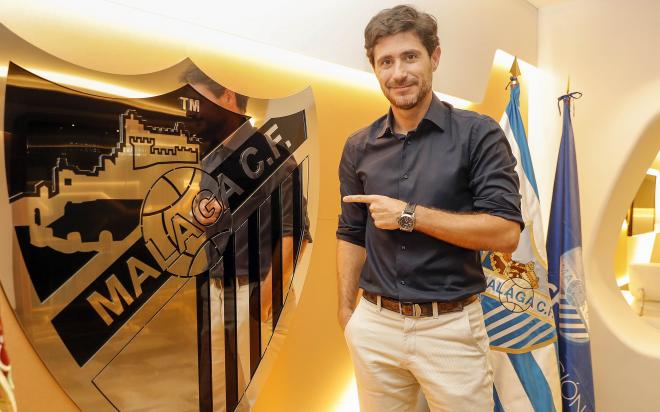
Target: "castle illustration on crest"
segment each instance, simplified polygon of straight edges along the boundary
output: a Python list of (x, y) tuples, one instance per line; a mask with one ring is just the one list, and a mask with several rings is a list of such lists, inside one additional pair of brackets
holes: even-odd
[[(22, 196), (11, 204), (16, 211), (29, 211), (16, 224), (29, 226), (31, 242), (34, 246), (42, 247), (47, 246), (61, 252), (69, 253), (104, 249), (113, 242), (121, 241), (138, 226), (140, 207), (147, 193), (156, 180), (168, 171), (181, 165), (198, 165), (200, 160), (199, 139), (188, 132), (182, 122), (175, 122), (173, 127), (150, 126), (136, 111), (131, 109), (120, 115), (119, 141), (111, 153), (100, 155), (98, 164), (88, 170), (80, 170), (77, 166), (69, 164), (66, 158), (58, 158), (57, 164), (53, 168), (52, 183), (43, 181), (35, 185), (35, 194)], [(87, 213), (109, 222), (82, 224), (87, 220), (79, 218)]]
[(132, 149), (133, 165), (134, 169), (140, 169), (159, 164), (184, 163), (198, 164), (199, 159), (199, 148), (195, 139), (189, 137), (181, 122), (176, 122), (173, 128), (153, 127), (147, 126), (135, 111), (129, 110), (122, 118), (125, 133), (128, 137)]

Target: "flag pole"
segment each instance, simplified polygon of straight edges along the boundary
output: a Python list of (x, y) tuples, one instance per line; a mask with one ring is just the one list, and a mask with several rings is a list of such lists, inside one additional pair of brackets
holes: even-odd
[(515, 56), (513, 62), (509, 71), (511, 75), (510, 79), (513, 84), (514, 82), (514, 84), (518, 82), (517, 78), (521, 74), (518, 63), (517, 58), (517, 56)]

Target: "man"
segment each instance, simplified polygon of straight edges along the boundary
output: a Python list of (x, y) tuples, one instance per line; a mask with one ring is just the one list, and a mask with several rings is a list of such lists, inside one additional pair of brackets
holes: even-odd
[[(486, 358), (489, 344), (478, 296), (486, 287), (480, 259), (480, 250), (511, 252), (516, 248), (523, 223), (520, 213), (520, 198), (514, 158), (504, 134), (494, 120), (475, 113), (456, 109), (438, 100), (431, 90), (432, 74), (437, 68), (441, 52), (435, 18), (406, 5), (380, 11), (365, 28), (365, 50), (384, 94), (391, 104), (389, 113), (351, 136), (346, 143), (339, 168), (340, 188), (343, 200), (337, 235), (339, 321), (344, 331), (354, 365), (362, 411), (408, 411), (414, 408), (420, 386), (432, 411), (492, 411), (492, 372)], [(355, 308), (359, 285), (364, 294)]]

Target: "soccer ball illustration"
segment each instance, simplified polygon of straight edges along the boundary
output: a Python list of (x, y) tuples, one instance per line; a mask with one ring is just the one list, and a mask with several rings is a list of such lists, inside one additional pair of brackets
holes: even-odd
[(212, 177), (200, 169), (189, 167), (180, 167), (167, 172), (156, 181), (149, 191), (143, 204), (141, 219), (142, 234), (148, 248), (160, 265), (162, 269), (176, 276), (189, 277), (201, 274), (216, 264), (222, 255), (231, 227), (231, 215), (226, 200), (222, 197), (221, 185)]
[(502, 305), (511, 312), (515, 312), (519, 313), (525, 311), (533, 304), (534, 288), (526, 279), (517, 277), (512, 277), (503, 282), (500, 289), (499, 299)]

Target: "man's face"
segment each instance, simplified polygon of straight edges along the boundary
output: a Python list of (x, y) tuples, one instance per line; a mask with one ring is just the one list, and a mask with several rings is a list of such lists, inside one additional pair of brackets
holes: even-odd
[(245, 110), (239, 109), (236, 93), (228, 89), (224, 89), (223, 93), (219, 97), (206, 85), (202, 83), (196, 83), (191, 85), (196, 91), (211, 101), (222, 107), (231, 111), (235, 113), (241, 114), (245, 114)]
[(394, 107), (406, 110), (413, 108), (423, 101), (431, 90), (432, 80), (432, 74), (437, 67), (440, 55), (439, 46), (430, 56), (414, 30), (380, 38), (374, 48), (374, 71), (377, 77), (384, 95)]

